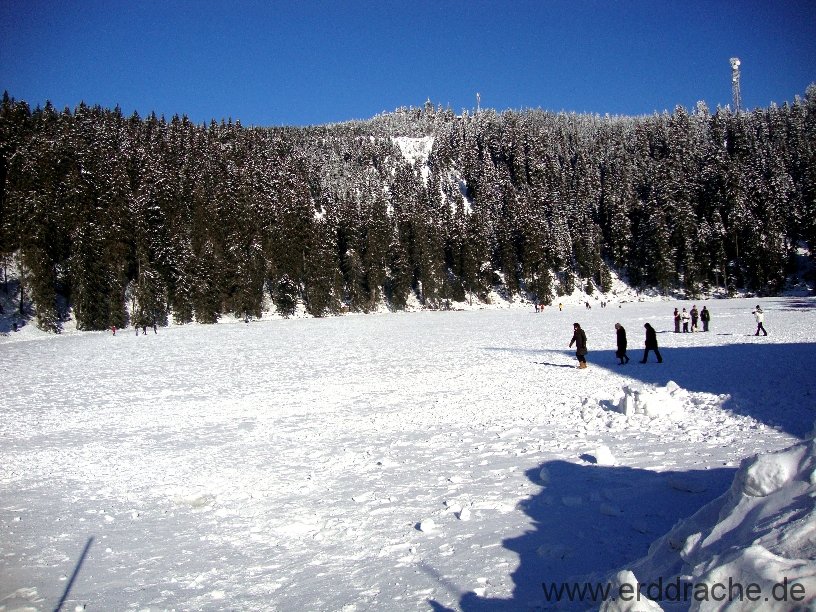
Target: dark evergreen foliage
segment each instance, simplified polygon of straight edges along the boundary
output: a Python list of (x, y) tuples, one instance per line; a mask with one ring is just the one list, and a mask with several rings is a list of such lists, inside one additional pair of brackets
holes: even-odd
[[(486, 300), (491, 289), (545, 303), (578, 287), (587, 292), (610, 290), (614, 270), (637, 287), (696, 295), (716, 287), (774, 293), (782, 290), (798, 245), (816, 253), (816, 85), (792, 103), (738, 114), (704, 107), (634, 118), (551, 113), (538, 110), (455, 114), (427, 103), (362, 121), (307, 128), (246, 128), (233, 121), (196, 125), (184, 117), (123, 117), (120, 110), (85, 106), (59, 112), (50, 105), (33, 110), (5, 94), (0, 109), (0, 261), (18, 265), (21, 296), (34, 302), (39, 327), (58, 332), (65, 317), (63, 295), (81, 329), (167, 324), (170, 315), (178, 322), (216, 322), (221, 316), (256, 317), (272, 306), (287, 317), (300, 306), (316, 317), (347, 310), (367, 312), (384, 302), (393, 309), (405, 308), (412, 296), (427, 308), (443, 307), (452, 300)], [(434, 138), (427, 158), (403, 156), (400, 139)]]

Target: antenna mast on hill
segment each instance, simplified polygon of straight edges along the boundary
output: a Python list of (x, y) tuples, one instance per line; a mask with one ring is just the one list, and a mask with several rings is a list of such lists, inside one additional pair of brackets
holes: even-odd
[(735, 113), (739, 113), (741, 109), (740, 75), (740, 66), (741, 62), (739, 58), (733, 56), (730, 60), (732, 71), (732, 95)]
[(478, 91), (476, 94), (476, 103), (477, 101), (476, 109), (476, 113), (478, 114), (480, 110), (480, 94)]

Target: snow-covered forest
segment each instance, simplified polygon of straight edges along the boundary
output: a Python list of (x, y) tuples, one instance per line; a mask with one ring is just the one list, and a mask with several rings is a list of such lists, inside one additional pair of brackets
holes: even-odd
[(169, 322), (217, 322), (222, 316), (257, 317), (271, 310), (286, 316), (301, 308), (315, 317), (343, 311), (398, 310), (413, 302), (432, 309), (454, 302), (488, 301), (491, 291), (546, 303), (575, 290), (608, 292), (615, 274), (633, 286), (691, 297), (714, 291), (732, 295), (744, 289), (775, 296), (796, 273), (796, 252), (816, 252), (816, 86), (811, 85), (803, 98), (778, 106), (738, 113), (704, 107), (638, 117), (605, 117), (530, 110), (457, 114), (432, 104), (385, 113), (368, 120), (313, 127), (246, 127), (230, 120), (197, 126), (184, 117), (124, 116), (120, 109), (83, 106), (59, 111), (49, 104), (36, 109), (5, 94), (0, 111), (0, 252), (8, 291), (8, 269), (13, 269), (20, 317), (35, 317), (40, 329), (59, 332), (68, 316), (83, 330)]

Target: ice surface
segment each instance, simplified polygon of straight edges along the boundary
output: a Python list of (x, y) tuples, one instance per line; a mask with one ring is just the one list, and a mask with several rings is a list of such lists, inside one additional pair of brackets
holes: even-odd
[[(753, 337), (752, 300), (706, 301), (712, 313), (711, 333), (674, 334), (671, 313), (682, 301), (615, 302), (588, 310), (570, 303), (537, 313), (528, 305), (459, 312), (430, 312), (173, 326), (148, 335), (70, 332), (50, 337), (29, 326), (0, 338), (0, 609), (54, 609), (77, 570), (63, 609), (255, 609), (310, 610), (524, 609), (547, 606), (540, 583), (629, 571), (638, 579), (688, 570), (697, 576), (762, 575), (771, 582), (789, 574), (811, 588), (815, 520), (800, 503), (812, 503), (813, 469), (808, 447), (777, 453), (798, 443), (813, 429), (816, 388), (811, 369), (816, 355), (816, 304), (810, 299), (762, 299), (769, 337)], [(627, 326), (632, 356), (641, 348), (644, 321), (656, 327), (664, 363), (616, 365), (614, 322)], [(582, 323), (592, 348), (587, 370), (576, 370), (574, 352), (567, 348), (574, 320)], [(648, 398), (626, 414), (618, 409), (628, 387)], [(614, 461), (586, 461), (606, 448)]]

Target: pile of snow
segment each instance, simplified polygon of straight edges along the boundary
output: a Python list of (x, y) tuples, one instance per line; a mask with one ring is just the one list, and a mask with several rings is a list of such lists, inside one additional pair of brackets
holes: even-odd
[(595, 457), (597, 461), (598, 465), (607, 466), (611, 466), (616, 465), (617, 461), (612, 452), (610, 448), (606, 445), (602, 443), (595, 452)]
[[(584, 458), (591, 463), (600, 466), (614, 466), (618, 464), (618, 462), (608, 445), (601, 444), (591, 453), (583, 455)], [(544, 474), (546, 470), (542, 469), (540, 476), (543, 482), (544, 479), (541, 475)]]
[(623, 396), (616, 406), (617, 411), (626, 416), (641, 414), (651, 418), (668, 418), (673, 419), (678, 418), (684, 414), (684, 405), (690, 401), (690, 394), (673, 381), (669, 381), (665, 387), (654, 387), (640, 388), (629, 385), (623, 387)]
[[(743, 461), (729, 491), (674, 527), (671, 531), (653, 543), (646, 557), (617, 573), (609, 580), (619, 595), (621, 585), (639, 585), (641, 595), (638, 609), (659, 610), (660, 606), (645, 598), (659, 599), (664, 604), (691, 604), (691, 610), (734, 609), (738, 610), (765, 609), (803, 609), (816, 600), (816, 441), (810, 440), (778, 452), (753, 456)], [(619, 598), (605, 602), (602, 610), (629, 610), (633, 601)]]

